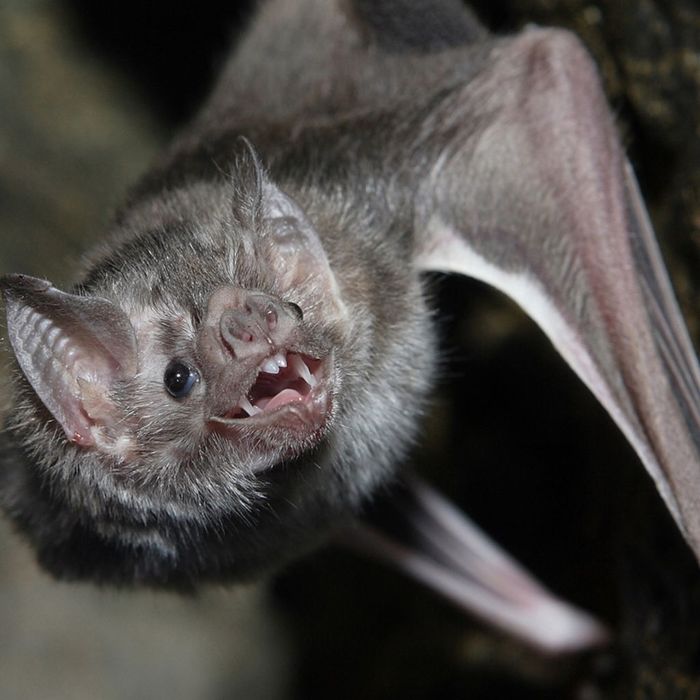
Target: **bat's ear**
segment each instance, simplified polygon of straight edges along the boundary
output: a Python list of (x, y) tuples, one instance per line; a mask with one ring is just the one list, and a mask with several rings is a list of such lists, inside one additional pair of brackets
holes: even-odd
[(273, 262), (276, 280), (284, 291), (301, 289), (311, 291), (317, 299), (324, 299), (325, 314), (335, 313), (338, 317), (343, 317), (347, 313), (333, 272), (318, 234), (300, 206), (289, 196), (267, 178), (262, 185), (261, 210), (265, 244), (267, 248), (266, 254)]
[(112, 391), (118, 383), (133, 376), (136, 371), (136, 341), (133, 327), (125, 313), (110, 301), (95, 297), (85, 297), (61, 292), (45, 281), (23, 275), (10, 275), (0, 278), (0, 287), (5, 301), (9, 340), (21, 369), (40, 399), (63, 428), (69, 440), (89, 447), (101, 441), (97, 436), (113, 432), (102, 430), (124, 420), (112, 398)]
[(341, 319), (347, 313), (331, 267), (318, 234), (301, 207), (287, 194), (271, 181), (253, 145), (244, 137), (239, 137), (235, 158), (235, 168), (237, 186), (234, 192), (233, 213), (240, 225), (258, 230), (261, 234), (260, 244), (266, 261), (275, 273), (275, 282), (283, 294), (297, 295), (301, 289), (324, 302), (324, 313), (327, 318), (334, 314)]

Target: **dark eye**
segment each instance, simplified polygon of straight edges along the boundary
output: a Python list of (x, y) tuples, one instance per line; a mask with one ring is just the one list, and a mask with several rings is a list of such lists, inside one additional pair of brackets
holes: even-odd
[(175, 398), (183, 398), (189, 394), (199, 378), (197, 372), (187, 364), (180, 360), (172, 360), (166, 368), (164, 375), (164, 385), (169, 394)]

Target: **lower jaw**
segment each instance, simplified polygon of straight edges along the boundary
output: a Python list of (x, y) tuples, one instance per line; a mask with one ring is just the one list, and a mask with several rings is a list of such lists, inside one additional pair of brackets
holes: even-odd
[(325, 391), (318, 394), (314, 392), (303, 400), (286, 404), (271, 411), (253, 417), (233, 420), (220, 419), (211, 421), (210, 425), (212, 430), (242, 444), (249, 444), (251, 448), (257, 451), (261, 449), (276, 452), (283, 445), (285, 452), (295, 456), (317, 443), (326, 432), (332, 415), (332, 402), (329, 394)]

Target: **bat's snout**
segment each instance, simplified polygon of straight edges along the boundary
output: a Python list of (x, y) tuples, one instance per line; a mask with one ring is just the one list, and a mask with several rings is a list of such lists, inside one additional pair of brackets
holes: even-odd
[(328, 393), (326, 387), (328, 352), (322, 352), (310, 341), (303, 323), (303, 312), (297, 305), (268, 294), (235, 286), (225, 286), (216, 290), (210, 298), (205, 319), (198, 333), (197, 352), (203, 378), (207, 386), (208, 410), (214, 421), (227, 423), (265, 414), (287, 407), (306, 433), (325, 423), (328, 410)]
[(206, 324), (218, 330), (217, 334), (224, 352), (236, 360), (243, 361), (253, 358), (258, 358), (278, 349), (289, 346), (296, 340), (302, 313), (297, 306), (267, 294), (232, 286), (220, 288), (210, 298)]

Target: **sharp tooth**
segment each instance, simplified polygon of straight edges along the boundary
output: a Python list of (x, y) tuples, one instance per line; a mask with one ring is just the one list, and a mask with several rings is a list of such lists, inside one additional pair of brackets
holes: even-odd
[(275, 361), (279, 368), (287, 368), (287, 360), (284, 353), (280, 352), (270, 359)]
[(295, 354), (290, 356), (290, 361), (294, 369), (305, 382), (312, 388), (317, 385), (317, 380), (311, 373), (308, 367), (299, 355)]
[(248, 413), (249, 416), (253, 416), (258, 414), (263, 411), (259, 408), (252, 405), (246, 396), (243, 396), (239, 401), (239, 406)]
[(267, 359), (261, 366), (261, 370), (266, 373), (275, 374), (279, 374), (280, 368), (275, 356)]

